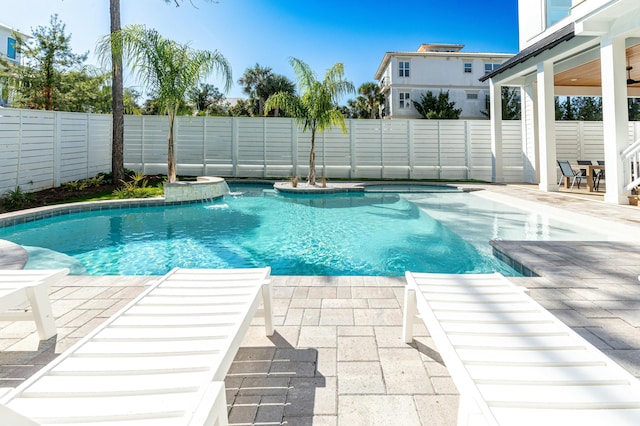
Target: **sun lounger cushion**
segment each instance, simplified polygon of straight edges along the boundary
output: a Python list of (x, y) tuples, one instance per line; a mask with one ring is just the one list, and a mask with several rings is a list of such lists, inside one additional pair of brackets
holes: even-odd
[(37, 424), (146, 425), (185, 425), (226, 423), (226, 402), (223, 380), (260, 303), (264, 305), (266, 335), (272, 334), (269, 268), (254, 269), (205, 270), (177, 269), (166, 275), (106, 322), (13, 391), (1, 398), (4, 410), (34, 420)]
[(640, 382), (532, 299), (521, 289), (499, 274), (481, 274), (459, 275), (413, 273), (407, 271), (403, 330), (405, 342), (411, 343), (416, 313), (421, 316), (460, 393), (459, 424), (512, 425), (640, 425)]

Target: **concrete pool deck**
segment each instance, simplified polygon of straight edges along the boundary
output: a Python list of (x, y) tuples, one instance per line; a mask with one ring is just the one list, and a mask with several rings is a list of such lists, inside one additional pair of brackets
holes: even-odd
[[(322, 277), (274, 276), (272, 280), (276, 333), (272, 338), (265, 338), (258, 322), (251, 327), (225, 381), (230, 424), (347, 425), (456, 425), (458, 397), (456, 389), (425, 328), (420, 327), (413, 345), (403, 344), (401, 337), (402, 305), (404, 277)], [(577, 222), (591, 218), (599, 226), (603, 217), (613, 233), (628, 233), (628, 241), (592, 242), (497, 242), (501, 250), (542, 276), (511, 278), (514, 283), (528, 287), (533, 298), (637, 377), (640, 371), (640, 252), (640, 207), (604, 205), (594, 194), (541, 193), (527, 185), (477, 185), (494, 195), (512, 197), (522, 203), (533, 203), (540, 209), (563, 209)], [(0, 387), (16, 386), (90, 331), (143, 290), (144, 284), (155, 277), (90, 277), (68, 276), (50, 290), (59, 336), (39, 343), (35, 325), (29, 322), (18, 323), (0, 322)]]

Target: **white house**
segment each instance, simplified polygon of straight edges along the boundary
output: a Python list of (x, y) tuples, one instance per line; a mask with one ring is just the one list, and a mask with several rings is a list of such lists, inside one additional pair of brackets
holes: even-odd
[[(0, 57), (1, 57), (15, 64), (23, 64), (20, 53), (16, 49), (16, 33), (23, 37), (29, 37), (4, 24), (0, 23)], [(0, 82), (0, 106), (6, 106), (8, 101), (6, 90), (6, 83), (1, 81)]]
[(637, 170), (640, 153), (640, 140), (630, 144), (628, 116), (628, 97), (640, 97), (640, 0), (519, 0), (520, 52), (482, 80), (489, 81), (492, 95), (491, 109), (492, 133), (493, 179), (497, 182), (503, 181), (501, 120), (499, 103), (493, 102), (503, 86), (520, 87), (522, 98), (523, 153), (532, 173), (524, 179), (538, 184), (541, 191), (557, 191), (557, 160), (576, 160), (556, 157), (554, 96), (601, 96), (603, 105), (603, 149), (606, 168), (606, 185), (605, 202), (627, 205), (627, 195), (632, 188), (640, 183)]
[(423, 44), (414, 52), (387, 52), (384, 57), (374, 77), (378, 81), (385, 98), (383, 114), (384, 118), (421, 118), (411, 101), (420, 101), (421, 95), (430, 90), (436, 96), (442, 91), (449, 92), (449, 100), (455, 102), (457, 108), (462, 110), (460, 117), (468, 119), (487, 118), (482, 112), (488, 112), (489, 83), (478, 81), (483, 76), (491, 72), (514, 55), (511, 54), (462, 52), (464, 45), (456, 44)]

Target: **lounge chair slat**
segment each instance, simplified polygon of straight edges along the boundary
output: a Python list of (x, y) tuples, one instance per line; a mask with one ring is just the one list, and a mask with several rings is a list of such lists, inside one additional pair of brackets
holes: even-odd
[[(471, 275), (407, 273), (406, 280), (403, 337), (406, 342), (412, 341), (414, 322), (419, 318), (424, 322), (460, 393), (460, 406), (458, 424), (514, 425), (575, 424), (640, 424), (640, 382), (532, 299), (526, 293), (499, 274)], [(593, 418), (584, 413), (594, 413)]]
[(26, 416), (44, 424), (105, 424), (148, 425), (175, 424), (227, 424), (226, 398), (223, 380), (253, 318), (263, 304), (265, 335), (272, 335), (271, 292), (269, 282), (270, 268), (241, 270), (191, 270), (175, 269), (146, 289), (142, 294), (96, 329), (17, 388), (0, 397), (2, 414), (22, 421)]

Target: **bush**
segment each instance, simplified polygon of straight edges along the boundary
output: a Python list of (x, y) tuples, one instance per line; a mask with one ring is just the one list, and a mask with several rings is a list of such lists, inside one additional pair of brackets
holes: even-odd
[(61, 185), (63, 189), (71, 192), (76, 191), (80, 191), (89, 188), (98, 187), (104, 184), (106, 175), (101, 173), (92, 178), (67, 182), (66, 182)]
[(121, 199), (134, 198), (146, 198), (153, 195), (147, 186), (148, 181), (142, 172), (132, 174), (131, 181), (126, 181), (122, 180), (122, 186), (113, 191), (113, 195), (117, 198)]
[(8, 190), (2, 198), (2, 204), (4, 208), (8, 211), (20, 210), (26, 207), (35, 200), (34, 194), (23, 192), (20, 187), (21, 186), (17, 186), (15, 190)]

